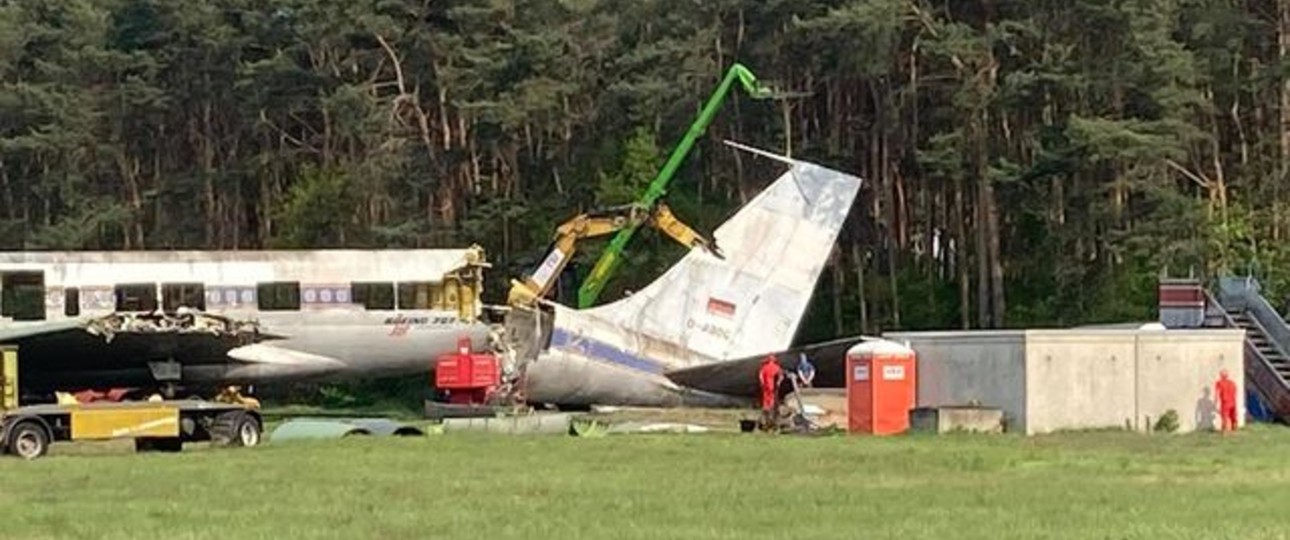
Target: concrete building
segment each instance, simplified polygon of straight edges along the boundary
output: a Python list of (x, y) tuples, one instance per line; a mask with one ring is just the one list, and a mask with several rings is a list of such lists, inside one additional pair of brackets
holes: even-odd
[[(1243, 351), (1244, 331), (1226, 329), (1168, 330), (1138, 329), (1090, 329), (887, 333), (882, 337), (909, 345), (918, 354), (918, 406), (925, 407), (975, 404), (1002, 409), (1008, 431), (1034, 434), (1065, 430), (1119, 427), (1147, 431), (1170, 409), (1179, 415), (1179, 432), (1217, 428), (1219, 420), (1213, 387), (1223, 368), (1237, 384), (1239, 397), (1244, 395)], [(1238, 400), (1238, 417), (1244, 418), (1244, 400)]]

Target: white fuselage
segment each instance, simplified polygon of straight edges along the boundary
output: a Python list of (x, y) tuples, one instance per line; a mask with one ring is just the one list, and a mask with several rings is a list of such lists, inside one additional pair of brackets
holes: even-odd
[(468, 321), (458, 318), (454, 312), (409, 310), (405, 311), (372, 311), (348, 312), (342, 311), (290, 314), (271, 314), (260, 318), (263, 332), (289, 337), (267, 343), (273, 346), (335, 359), (344, 365), (343, 369), (326, 378), (340, 378), (356, 376), (377, 377), (428, 373), (436, 356), (455, 352), (459, 338), (470, 337), (473, 350), (486, 350), (488, 327), (477, 321)]
[[(477, 351), (487, 346), (487, 326), (479, 321), (481, 282), (477, 267), (467, 264), (469, 250), (326, 250), (312, 251), (192, 252), (100, 252), (0, 253), (0, 333), (78, 321), (90, 321), (120, 313), (181, 312), (184, 308), (241, 321), (254, 321), (264, 336), (251, 361), (234, 361), (225, 354), (243, 344), (208, 339), (202, 342), (177, 335), (171, 344), (165, 336), (142, 334), (87, 344), (89, 338), (74, 332), (69, 347), (30, 339), (23, 356), (31, 377), (61, 377), (73, 385), (102, 384), (147, 378), (149, 361), (172, 360), (182, 365), (184, 382), (252, 383), (291, 380), (390, 376), (428, 372), (437, 356), (455, 351), (460, 338), (468, 337)], [(100, 356), (97, 360), (78, 358), (82, 353)]]
[(630, 330), (614, 326), (589, 311), (579, 311), (558, 307), (555, 311), (549, 345), (528, 368), (526, 394), (531, 401), (574, 405), (610, 404), (663, 407), (688, 406), (738, 406), (748, 403), (747, 397), (714, 394), (678, 385), (666, 377), (667, 372), (709, 363), (712, 359)]

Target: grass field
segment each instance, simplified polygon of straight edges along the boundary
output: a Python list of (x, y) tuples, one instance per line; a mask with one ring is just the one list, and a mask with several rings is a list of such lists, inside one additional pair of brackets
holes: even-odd
[(60, 453), (32, 463), (0, 458), (0, 539), (209, 538), (550, 538), (554, 539), (709, 538), (984, 538), (1290, 538), (1290, 429), (1262, 427), (1231, 437), (1080, 433), (1030, 438), (975, 436), (873, 438), (851, 437), (806, 438), (739, 434), (618, 436), (595, 439), (447, 435), (422, 438), (295, 442), (243, 450), (197, 449), (173, 455), (105, 451)]

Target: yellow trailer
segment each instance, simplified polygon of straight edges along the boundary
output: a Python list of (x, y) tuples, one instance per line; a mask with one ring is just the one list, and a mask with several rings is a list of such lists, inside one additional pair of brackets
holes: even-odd
[(27, 459), (34, 459), (46, 454), (52, 441), (134, 439), (137, 451), (180, 451), (184, 442), (209, 441), (226, 446), (257, 446), (262, 435), (262, 418), (255, 400), (239, 399), (234, 392), (226, 401), (183, 400), (132, 402), (101, 402), (82, 404), (48, 404), (17, 406), (17, 350), (10, 347), (0, 349), (0, 390), (0, 450)]
[(12, 346), (6, 346), (0, 345), (0, 411), (18, 407), (18, 391), (17, 348)]

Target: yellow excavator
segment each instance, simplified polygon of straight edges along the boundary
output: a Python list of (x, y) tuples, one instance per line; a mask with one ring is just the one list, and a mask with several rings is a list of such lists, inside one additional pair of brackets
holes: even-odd
[(630, 204), (581, 214), (561, 224), (557, 229), (550, 252), (534, 273), (521, 281), (512, 279), (507, 302), (512, 306), (531, 306), (549, 293), (557, 278), (571, 259), (580, 240), (613, 234), (630, 227), (643, 224), (659, 230), (680, 244), (688, 248), (701, 247), (719, 258), (723, 256), (714, 241), (710, 241), (676, 218), (666, 204), (657, 203), (647, 215), (640, 205)]

